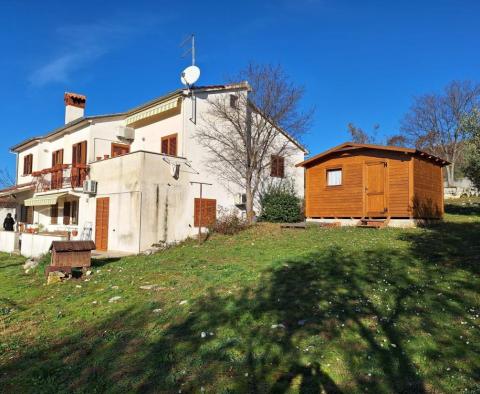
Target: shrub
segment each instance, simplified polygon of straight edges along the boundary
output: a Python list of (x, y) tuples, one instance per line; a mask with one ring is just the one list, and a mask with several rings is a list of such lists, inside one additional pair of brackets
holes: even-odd
[(214, 225), (209, 228), (209, 231), (227, 235), (232, 235), (237, 233), (247, 228), (248, 224), (245, 218), (240, 217), (237, 210), (232, 210), (230, 211), (221, 211)]
[(296, 222), (304, 220), (302, 211), (301, 200), (297, 197), (293, 184), (288, 182), (274, 185), (269, 185), (260, 198), (261, 212), (260, 221), (276, 222)]

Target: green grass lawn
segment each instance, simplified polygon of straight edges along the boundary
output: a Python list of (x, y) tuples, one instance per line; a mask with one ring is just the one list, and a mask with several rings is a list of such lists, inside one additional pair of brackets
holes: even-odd
[[(0, 392), (30, 393), (77, 392), (188, 392), (243, 393), (247, 392), (328, 393), (372, 392), (377, 393), (480, 393), (480, 208), (463, 201), (449, 207), (445, 222), (426, 229), (393, 229), (377, 230), (349, 228), (330, 229), (282, 230), (276, 225), (263, 224), (231, 237), (214, 235), (200, 248), (192, 241), (155, 255), (99, 261), (89, 277), (47, 286), (41, 269), (25, 275), (20, 257), (0, 255)], [(160, 288), (149, 290), (139, 289), (146, 284), (157, 284)], [(114, 296), (122, 297), (116, 302), (108, 302)]]

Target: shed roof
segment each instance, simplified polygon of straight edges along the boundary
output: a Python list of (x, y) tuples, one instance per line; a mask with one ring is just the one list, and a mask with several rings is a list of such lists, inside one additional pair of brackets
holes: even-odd
[(53, 241), (50, 250), (54, 250), (58, 252), (62, 252), (83, 251), (90, 251), (95, 249), (96, 247), (94, 242), (90, 240), (91, 241)]
[(338, 152), (343, 152), (361, 149), (368, 149), (386, 151), (391, 151), (400, 152), (408, 154), (415, 155), (419, 156), (431, 161), (440, 166), (445, 166), (451, 164), (451, 163), (434, 155), (428, 153), (417, 149), (404, 147), (390, 146), (379, 145), (371, 144), (365, 144), (350, 142), (346, 142), (337, 146), (312, 157), (296, 165), (298, 167), (304, 167), (325, 157), (330, 154)]

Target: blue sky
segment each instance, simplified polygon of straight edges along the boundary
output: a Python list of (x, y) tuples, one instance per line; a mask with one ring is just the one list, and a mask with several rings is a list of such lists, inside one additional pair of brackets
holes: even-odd
[(234, 3), (223, 1), (77, 1), (20, 1), (0, 0), (0, 116), (1, 121), (0, 168), (14, 169), (14, 157), (8, 150), (10, 146), (31, 136), (42, 135), (63, 124), (63, 91), (73, 91), (87, 95), (87, 115), (124, 111), (180, 86), (179, 73), (190, 61), (183, 57), (179, 43), (192, 31), (197, 36), (197, 63), (202, 69), (201, 84), (219, 84), (250, 62), (281, 64), (294, 81), (306, 88), (305, 107), (316, 106), (314, 123), (304, 142), (313, 154), (349, 139), (346, 125), (351, 122), (367, 130), (379, 123), (381, 133), (391, 134), (398, 130), (400, 120), (409, 107), (413, 96), (439, 90), (454, 78), (480, 81), (480, 20), (480, 1), (346, 1), (320, 0), (238, 1)]

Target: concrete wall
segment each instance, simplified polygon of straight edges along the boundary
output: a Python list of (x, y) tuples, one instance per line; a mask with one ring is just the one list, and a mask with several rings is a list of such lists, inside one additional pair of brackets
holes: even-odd
[(19, 234), (15, 232), (4, 231), (0, 231), (0, 251), (2, 252), (11, 253), (19, 249)]
[[(187, 208), (190, 188), (189, 182), (190, 172), (183, 159), (179, 179), (173, 179), (170, 170), (170, 164), (165, 160), (172, 159), (167, 156), (141, 151), (137, 151), (126, 155), (93, 163), (91, 169), (91, 178), (98, 182), (97, 196), (89, 198), (89, 207), (90, 217), (94, 220), (96, 209), (96, 199), (102, 197), (110, 197), (109, 216), (108, 249), (129, 252), (138, 252), (146, 249), (159, 242), (172, 242), (184, 239), (190, 234), (188, 225), (191, 220)], [(95, 240), (95, 224), (92, 236)]]
[(21, 246), (20, 251), (23, 256), (28, 257), (39, 257), (49, 252), (49, 250), (53, 241), (58, 241), (65, 240), (65, 237), (36, 234), (22, 233), (20, 234)]

